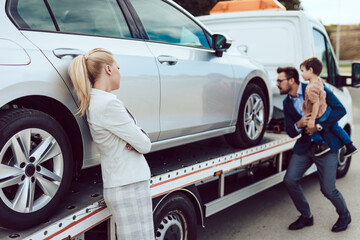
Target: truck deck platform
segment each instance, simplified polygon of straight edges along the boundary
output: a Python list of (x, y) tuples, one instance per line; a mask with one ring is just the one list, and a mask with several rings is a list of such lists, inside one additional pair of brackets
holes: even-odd
[[(151, 169), (152, 176), (150, 180), (151, 192), (153, 198), (193, 184), (201, 185), (206, 182), (214, 182), (219, 179), (219, 175), (223, 175), (222, 184), (224, 184), (226, 173), (240, 169), (244, 170), (247, 166), (259, 161), (291, 149), (295, 141), (284, 134), (275, 134), (267, 132), (260, 145), (247, 149), (236, 149), (227, 144), (223, 137), (218, 137), (152, 153), (145, 155)], [(82, 234), (97, 225), (109, 219), (111, 215), (104, 203), (102, 196), (102, 180), (100, 166), (82, 170), (81, 177), (72, 183), (71, 188), (56, 214), (48, 221), (36, 227), (23, 231), (19, 231), (8, 229), (0, 229), (0, 239), (26, 239), (30, 240), (47, 239), (81, 239)], [(233, 204), (235, 198), (244, 199), (281, 181), (284, 173), (280, 168), (277, 175), (266, 177), (260, 181), (252, 181), (242, 189), (229, 193), (222, 188), (219, 198), (216, 194), (204, 200), (205, 210), (204, 216), (209, 216)]]

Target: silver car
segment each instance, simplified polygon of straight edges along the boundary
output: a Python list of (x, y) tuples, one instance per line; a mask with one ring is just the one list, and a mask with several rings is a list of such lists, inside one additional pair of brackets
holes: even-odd
[(152, 152), (224, 134), (229, 143), (236, 147), (247, 147), (255, 145), (261, 141), (272, 110), (269, 84), (263, 67), (246, 57), (227, 51), (232, 42), (221, 34), (212, 34), (199, 22), (183, 9), (171, 1), (151, 0), (61, 0), (0, 0), (0, 104), (0, 226), (22, 229), (35, 225), (49, 218), (68, 189), (73, 176), (78, 175), (81, 169), (99, 164), (99, 154), (92, 141), (85, 118), (76, 115), (78, 108), (77, 99), (68, 75), (68, 67), (73, 57), (96, 47), (103, 47), (113, 52), (120, 67), (121, 76), (121, 89), (114, 92), (126, 105), (137, 119), (139, 124), (149, 135), (153, 143)]

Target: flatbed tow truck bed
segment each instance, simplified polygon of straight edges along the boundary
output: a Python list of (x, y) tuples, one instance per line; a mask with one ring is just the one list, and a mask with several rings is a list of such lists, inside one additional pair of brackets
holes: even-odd
[[(150, 180), (151, 192), (153, 198), (159, 197), (191, 185), (198, 186), (200, 192), (205, 191), (210, 192), (209, 188), (216, 189), (203, 198), (201, 211), (205, 218), (282, 181), (283, 176), (285, 172), (282, 166), (282, 154), (292, 148), (296, 139), (291, 139), (285, 134), (276, 134), (267, 132), (260, 145), (247, 149), (236, 149), (227, 144), (223, 137), (218, 137), (165, 150), (147, 154), (146, 158), (150, 166), (152, 175)], [(0, 239), (25, 239), (29, 240), (48, 239), (84, 239), (84, 233), (112, 217), (103, 201), (101, 172), (100, 167), (93, 167), (82, 171), (81, 177), (72, 183), (71, 190), (64, 199), (56, 214), (46, 222), (36, 227), (23, 231), (19, 231), (8, 229), (0, 229)], [(253, 174), (251, 166), (263, 160), (275, 156), (278, 163), (272, 175), (258, 178), (253, 178), (234, 190), (231, 186), (225, 188), (226, 179), (228, 175), (237, 176), (244, 172), (249, 176)], [(113, 235), (114, 230), (109, 223), (108, 236)]]

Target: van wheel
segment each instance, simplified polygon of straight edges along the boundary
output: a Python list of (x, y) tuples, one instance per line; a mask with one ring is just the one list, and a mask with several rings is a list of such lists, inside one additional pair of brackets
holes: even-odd
[(70, 186), (72, 175), (72, 161), (71, 146), (67, 137), (63, 129), (59, 123), (47, 114), (35, 110), (23, 109), (1, 111), (0, 118), (0, 219), (0, 225), (12, 229), (25, 229), (45, 221), (56, 211), (58, 205)]
[(196, 216), (194, 208), (191, 202), (187, 196), (181, 193), (177, 193), (167, 198), (156, 210), (154, 214), (154, 218), (155, 240), (195, 240), (197, 235), (196, 220)]
[(347, 173), (349, 169), (351, 161), (351, 156), (346, 158), (344, 157), (345, 153), (345, 149), (344, 147), (340, 149), (338, 153), (338, 165), (337, 169), (336, 178), (340, 178), (344, 177)]
[(235, 132), (231, 134), (225, 135), (227, 142), (234, 147), (248, 148), (256, 145), (260, 143), (262, 139), (265, 132), (267, 121), (268, 123), (268, 115), (269, 109), (267, 105), (267, 101), (265, 95), (260, 87), (255, 84), (250, 83), (245, 89), (239, 108), (238, 119), (236, 124), (236, 128)]

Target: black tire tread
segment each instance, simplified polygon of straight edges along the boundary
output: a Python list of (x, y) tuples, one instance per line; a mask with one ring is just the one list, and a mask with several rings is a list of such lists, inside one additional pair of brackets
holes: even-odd
[(67, 150), (67, 154), (63, 153), (68, 165), (68, 172), (64, 173), (64, 178), (67, 177), (62, 183), (62, 185), (56, 194), (59, 198), (46, 204), (47, 209), (45, 212), (41, 209), (35, 212), (27, 214), (15, 212), (10, 209), (0, 200), (0, 208), (2, 213), (0, 217), (0, 225), (12, 229), (22, 230), (37, 225), (43, 221), (47, 221), (52, 212), (56, 211), (56, 207), (61, 201), (62, 196), (68, 189), (70, 185), (73, 171), (72, 154), (71, 146), (63, 128), (55, 119), (45, 113), (31, 109), (11, 109), (7, 110), (0, 110), (0, 147), (8, 141), (6, 134), (10, 134), (9, 133), (7, 128), (11, 125), (17, 124), (23, 119), (30, 117), (36, 117), (37, 119), (41, 118), (42, 120), (51, 122), (51, 126), (56, 128), (60, 131), (56, 134), (62, 134), (63, 139), (61, 140)]
[(196, 224), (196, 215), (194, 207), (191, 201), (185, 194), (179, 192), (168, 196), (167, 197), (161, 204), (159, 207), (157, 207), (154, 213), (154, 230), (156, 231), (158, 226), (157, 226), (168, 212), (167, 209), (172, 210), (176, 206), (182, 205), (182, 207), (188, 208), (189, 220), (191, 221), (188, 226), (188, 231), (189, 233), (186, 239), (191, 240), (196, 240), (197, 233)]

